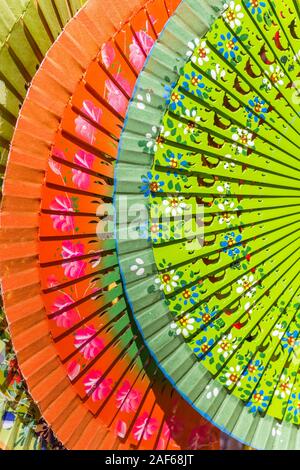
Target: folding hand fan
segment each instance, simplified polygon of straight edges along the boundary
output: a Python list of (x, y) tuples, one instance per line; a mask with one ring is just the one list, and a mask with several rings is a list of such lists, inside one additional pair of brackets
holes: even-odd
[[(299, 380), (299, 147), (299, 59), (300, 43), (299, 4), (291, 0), (267, 1), (228, 1), (223, 12), (205, 36), (195, 18), (201, 17), (200, 5), (187, 1), (194, 13), (196, 34), (190, 34), (187, 49), (184, 53), (166, 33), (155, 46), (137, 87), (123, 134), (116, 175), (116, 194), (118, 251), (128, 300), (147, 344), (160, 367), (180, 393), (201, 413), (232, 436), (257, 448), (299, 448), (300, 387)], [(149, 214), (123, 222), (122, 204), (126, 196), (135, 207), (147, 207)], [(187, 34), (180, 22), (172, 31), (179, 44)], [(181, 58), (176, 57), (175, 49), (181, 50)], [(137, 260), (142, 269), (136, 270)], [(138, 235), (142, 225), (145, 231)]]
[[(33, 398), (38, 404), (43, 416), (64, 445), (69, 448), (179, 449), (219, 448), (219, 433), (183, 400), (163, 376), (150, 356), (134, 325), (123, 291), (113, 237), (99, 240), (103, 204), (111, 201), (113, 190), (113, 167), (126, 110), (138, 75), (159, 33), (178, 3), (156, 0), (144, 3), (137, 1), (108, 3), (91, 0), (69, 24), (47, 55), (28, 92), (13, 140), (3, 191), (2, 218), (3, 232), (7, 239), (3, 249), (3, 284), (5, 309), (20, 367)], [(144, 269), (137, 259), (135, 269), (138, 274)]]

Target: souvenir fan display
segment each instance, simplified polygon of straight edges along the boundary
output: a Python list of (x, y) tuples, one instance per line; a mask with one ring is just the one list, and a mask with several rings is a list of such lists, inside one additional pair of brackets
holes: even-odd
[[(291, 0), (229, 0), (222, 13), (204, 36), (197, 20), (202, 14), (197, 2), (185, 1), (193, 12), (195, 34), (190, 35), (179, 21), (169, 37), (168, 30), (154, 46), (149, 59), (139, 79), (123, 131), (115, 176), (115, 193), (117, 250), (127, 299), (144, 340), (158, 366), (174, 387), (196, 410), (228, 434), (258, 449), (298, 449), (300, 444), (299, 422), (300, 414), (299, 350), (300, 343), (299, 282), (299, 146), (300, 20), (299, 2)], [(124, 222), (122, 202), (126, 196), (132, 206), (144, 208), (137, 223), (136, 214)], [(176, 45), (189, 34), (184, 51)], [(182, 20), (187, 10), (182, 8)]]
[[(115, 181), (114, 170), (129, 101), (149, 53), (166, 37), (173, 38), (179, 62), (189, 38), (202, 28), (203, 35), (223, 8), (222, 1), (137, 0), (123, 1), (89, 0), (69, 23), (46, 55), (30, 86), (21, 110), (11, 145), (3, 186), (1, 217), (2, 229), (1, 264), (4, 307), (12, 342), (20, 369), (32, 398), (60, 444), (49, 440), (52, 447), (63, 446), (68, 449), (219, 449), (220, 432), (203, 418), (173, 387), (152, 358), (133, 317), (121, 277), (114, 233), (105, 233), (105, 216), (112, 205)], [(140, 258), (136, 257), (131, 270), (137, 277), (145, 273)], [(176, 37), (182, 27), (186, 32), (179, 41)], [(138, 97), (142, 109), (147, 102), (148, 93), (144, 102)], [(193, 24), (196, 13), (199, 20), (197, 28)], [(42, 423), (37, 426), (37, 432), (42, 432)], [(3, 413), (3, 423), (10, 420)]]

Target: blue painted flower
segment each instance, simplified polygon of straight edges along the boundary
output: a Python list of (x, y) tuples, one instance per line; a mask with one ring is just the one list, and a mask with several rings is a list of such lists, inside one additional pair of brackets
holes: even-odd
[(296, 418), (299, 414), (300, 416), (300, 393), (292, 393), (288, 401), (288, 406), (287, 410), (292, 413)]
[(234, 256), (239, 254), (241, 250), (237, 247), (241, 246), (242, 235), (238, 235), (236, 236), (234, 232), (230, 233), (224, 237), (224, 239), (220, 244), (223, 249), (223, 252), (227, 253), (230, 257), (234, 257)]
[(265, 115), (268, 111), (268, 106), (267, 108), (266, 103), (264, 100), (260, 100), (257, 96), (253, 100), (249, 100), (248, 104), (251, 106), (246, 108), (247, 112), (249, 113), (248, 116), (251, 119), (253, 117), (255, 122), (258, 122), (260, 118), (261, 119), (265, 119)]
[(204, 361), (208, 356), (209, 358), (213, 356), (211, 349), (214, 343), (213, 339), (208, 340), (206, 336), (205, 336), (200, 340), (196, 340), (195, 343), (197, 345), (193, 350), (195, 354), (199, 357), (203, 356)]
[(288, 332), (281, 338), (281, 342), (283, 349), (287, 349), (289, 354), (290, 353), (291, 353), (295, 347), (299, 345), (299, 341), (296, 341), (298, 336), (298, 332), (296, 330), (292, 332)]
[(270, 397), (264, 394), (266, 393), (262, 390), (258, 391), (259, 390), (255, 390), (252, 395), (251, 400), (245, 405), (250, 408), (250, 412), (254, 413), (258, 411), (260, 412), (264, 412), (268, 405), (270, 398)]
[(262, 375), (264, 368), (259, 360), (251, 360), (246, 367), (243, 372), (243, 376), (248, 376), (247, 381), (257, 383), (259, 379)]
[[(184, 76), (186, 80), (182, 83), (182, 87), (184, 88), (192, 94), (195, 94), (195, 91), (198, 96), (202, 96), (202, 92), (201, 89), (205, 88), (205, 84), (202, 81), (203, 76), (192, 71), (191, 74), (185, 74)], [(195, 88), (196, 90), (194, 91)]]
[(233, 36), (229, 31), (226, 36), (223, 34), (220, 35), (221, 41), (218, 42), (218, 45), (220, 53), (227, 59), (230, 57), (234, 59), (236, 57), (236, 53), (239, 49), (238, 45), (237, 44), (237, 38)]
[(165, 85), (164, 89), (166, 93), (162, 96), (164, 97), (166, 101), (166, 105), (169, 105), (170, 109), (173, 111), (178, 107), (176, 106), (182, 107), (183, 105), (182, 100), (184, 99), (184, 95), (182, 94), (178, 91), (174, 90), (175, 83), (174, 83), (170, 85)]
[(197, 286), (193, 286), (193, 287), (185, 289), (182, 294), (183, 300), (184, 305), (190, 304), (194, 305), (196, 304), (196, 300), (199, 296), (199, 294), (200, 293), (196, 292)]
[(246, 5), (247, 9), (248, 7), (253, 15), (255, 13), (261, 14), (262, 12), (262, 7), (263, 9), (266, 5), (266, 3), (262, 1), (256, 0), (250, 0)]
[(140, 188), (142, 193), (144, 193), (144, 197), (148, 197), (152, 193), (161, 192), (163, 191), (162, 186), (164, 186), (164, 182), (163, 181), (159, 181), (159, 175), (157, 174), (154, 176), (151, 172), (147, 172), (147, 176), (142, 176), (141, 180), (143, 184)]

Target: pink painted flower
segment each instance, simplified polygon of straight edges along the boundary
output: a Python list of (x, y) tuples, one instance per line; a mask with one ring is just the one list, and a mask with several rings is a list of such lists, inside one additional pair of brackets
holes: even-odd
[(136, 33), (137, 39), (133, 38), (133, 41), (129, 47), (130, 52), (129, 57), (130, 61), (137, 70), (137, 72), (141, 70), (144, 64), (146, 58), (145, 53), (147, 57), (155, 41), (144, 31), (142, 30)]
[(115, 58), (115, 51), (111, 44), (110, 43), (106, 43), (102, 45), (101, 52), (102, 60), (105, 66), (105, 67), (109, 68)]
[[(53, 227), (57, 230), (64, 232), (69, 231), (74, 229), (74, 217), (70, 215), (62, 214), (52, 214), (51, 216)], [(50, 209), (57, 212), (74, 212), (72, 204), (69, 198), (62, 196), (56, 196), (50, 205)]]
[(107, 93), (107, 99), (109, 103), (115, 110), (121, 114), (125, 114), (128, 104), (128, 98), (123, 94), (122, 90), (129, 96), (131, 96), (131, 87), (128, 81), (123, 77), (119, 74), (115, 74), (114, 78), (120, 87), (117, 86), (113, 81), (109, 79), (105, 81), (105, 86)]
[(75, 334), (75, 338), (74, 342), (75, 348), (80, 349), (81, 355), (82, 353), (85, 359), (92, 359), (98, 355), (100, 351), (102, 351), (104, 347), (104, 343), (103, 340), (97, 337), (92, 337), (96, 334), (96, 330), (93, 325), (91, 325), (84, 328), (77, 330)]
[(98, 370), (93, 370), (87, 374), (84, 380), (84, 384), (85, 390), (87, 394), (91, 395), (93, 401), (101, 400), (107, 397), (111, 393), (112, 387), (112, 379), (108, 378), (109, 379), (102, 379), (102, 372)]
[(80, 364), (76, 361), (74, 360), (69, 363), (67, 367), (67, 372), (70, 379), (70, 380), (74, 380), (79, 373), (80, 371)]
[(93, 154), (85, 152), (86, 151), (80, 150), (77, 152), (76, 153), (74, 159), (74, 163), (88, 169), (90, 169), (92, 168), (95, 157)]
[(158, 423), (156, 419), (155, 418), (151, 418), (147, 412), (145, 412), (137, 419), (133, 428), (133, 433), (134, 437), (138, 442), (142, 439), (147, 440), (151, 438), (152, 436), (156, 431), (158, 427)]
[[(88, 189), (90, 182), (90, 175), (84, 171), (77, 169), (72, 169), (73, 176), (72, 180), (77, 187), (84, 190)], [(75, 154), (74, 163), (88, 169), (91, 169), (94, 161), (94, 155), (81, 150)]]
[(116, 427), (116, 435), (122, 439), (124, 439), (126, 435), (127, 429), (127, 425), (124, 421), (120, 420), (118, 420)]
[[(67, 309), (68, 306), (74, 303), (73, 299), (67, 294), (64, 294), (56, 298), (51, 310), (52, 312), (57, 314), (54, 319), (58, 327), (65, 328), (70, 328), (79, 321), (80, 317), (76, 309), (72, 308)], [(61, 313), (59, 313), (60, 310), (65, 310)]]
[(199, 450), (206, 446), (209, 440), (210, 426), (206, 424), (197, 427), (193, 429), (190, 435), (189, 440), (189, 446), (188, 448), (192, 450)]
[(131, 389), (130, 383), (126, 380), (127, 381), (124, 381), (122, 386), (117, 392), (116, 400), (117, 402), (117, 408), (120, 408), (122, 412), (123, 411), (127, 413), (129, 413), (132, 411), (136, 411), (140, 403), (141, 399), (141, 394), (138, 390), (134, 389)]
[[(74, 279), (78, 278), (84, 274), (87, 263), (82, 260), (76, 260), (72, 259), (68, 262), (62, 264), (63, 269), (64, 267), (64, 272), (65, 276), (70, 277), (68, 278)], [(84, 245), (80, 243), (74, 244), (70, 241), (64, 241), (62, 244), (62, 257), (65, 259), (82, 256), (84, 253)]]

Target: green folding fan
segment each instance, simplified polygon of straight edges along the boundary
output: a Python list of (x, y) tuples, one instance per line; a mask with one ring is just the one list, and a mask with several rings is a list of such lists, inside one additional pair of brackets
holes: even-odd
[(232, 436), (257, 448), (299, 449), (300, 397), (299, 364), (300, 341), (299, 282), (299, 183), (300, 179), (299, 150), (300, 19), (299, 2), (291, 0), (236, 0), (225, 3), (223, 14), (215, 21), (207, 34), (202, 38), (194, 1), (187, 0), (185, 14), (193, 19), (195, 35), (187, 40), (186, 53), (179, 55), (175, 47), (187, 34), (178, 22), (155, 47), (141, 76), (128, 115), (117, 166), (115, 200), (119, 259), (128, 299), (137, 323), (152, 354), (165, 374), (177, 389), (198, 411)]

